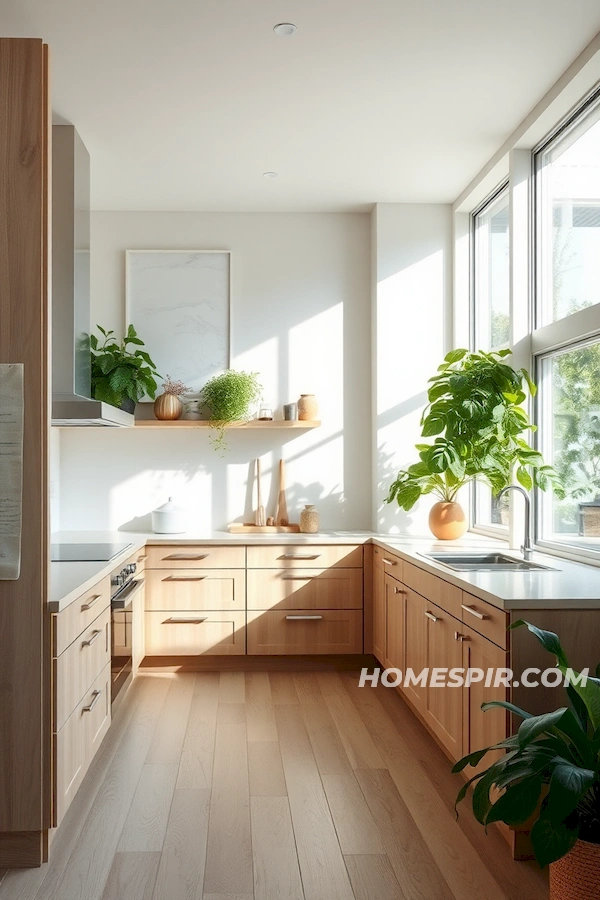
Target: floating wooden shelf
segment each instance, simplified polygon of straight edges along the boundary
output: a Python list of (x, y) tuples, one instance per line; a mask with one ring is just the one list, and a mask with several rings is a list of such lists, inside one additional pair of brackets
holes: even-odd
[[(321, 422), (317, 420), (296, 420), (292, 421), (282, 420), (263, 421), (255, 420), (234, 422), (227, 424), (225, 428), (239, 428), (260, 430), (279, 429), (312, 429), (320, 426)], [(134, 427), (155, 428), (202, 428), (211, 427), (214, 423), (207, 420), (187, 420), (183, 419), (171, 421), (166, 421), (154, 419), (137, 419)]]

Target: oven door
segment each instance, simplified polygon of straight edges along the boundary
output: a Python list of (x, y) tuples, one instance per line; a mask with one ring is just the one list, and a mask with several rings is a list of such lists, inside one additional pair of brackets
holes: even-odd
[(111, 689), (111, 699), (113, 703), (120, 692), (132, 674), (132, 646), (133, 612), (132, 601), (134, 597), (143, 586), (143, 579), (130, 581), (111, 601), (112, 613), (111, 665), (112, 684)]

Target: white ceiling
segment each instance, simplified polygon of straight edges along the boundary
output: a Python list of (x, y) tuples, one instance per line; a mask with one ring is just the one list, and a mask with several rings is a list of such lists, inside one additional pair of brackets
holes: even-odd
[[(600, 28), (600, 4), (593, 0), (356, 0), (0, 0), (0, 35), (43, 37), (51, 47), (54, 115), (76, 125), (92, 156), (93, 206), (100, 209), (247, 211), (368, 209), (373, 202), (452, 202)], [(282, 20), (296, 23), (299, 32), (291, 38), (276, 38), (271, 28)], [(280, 173), (276, 180), (261, 177), (267, 169)]]

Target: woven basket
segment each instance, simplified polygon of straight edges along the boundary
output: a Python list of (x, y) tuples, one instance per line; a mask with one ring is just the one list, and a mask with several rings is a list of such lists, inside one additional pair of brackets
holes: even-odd
[(600, 900), (600, 844), (595, 844), (579, 840), (567, 855), (550, 865), (550, 900)]

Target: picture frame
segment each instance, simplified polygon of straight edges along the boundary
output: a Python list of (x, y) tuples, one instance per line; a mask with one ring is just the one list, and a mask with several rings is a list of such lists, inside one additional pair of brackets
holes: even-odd
[(126, 282), (125, 329), (133, 323), (163, 380), (167, 375), (186, 384), (196, 394), (210, 378), (229, 368), (231, 353), (231, 326), (230, 303), (231, 277), (231, 252), (227, 250), (126, 250)]

